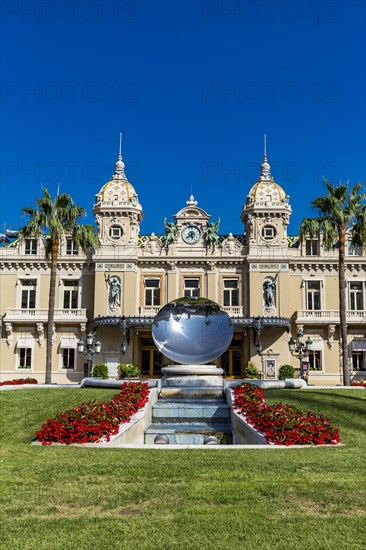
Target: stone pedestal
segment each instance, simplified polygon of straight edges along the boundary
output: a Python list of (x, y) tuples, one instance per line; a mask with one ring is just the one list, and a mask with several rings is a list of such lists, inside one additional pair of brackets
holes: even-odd
[(163, 376), (161, 383), (161, 397), (166, 398), (203, 399), (218, 398), (223, 396), (223, 370), (214, 366), (196, 365), (172, 365), (162, 369)]

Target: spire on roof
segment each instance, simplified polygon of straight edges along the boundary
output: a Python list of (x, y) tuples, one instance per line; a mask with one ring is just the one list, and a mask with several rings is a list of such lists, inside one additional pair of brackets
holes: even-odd
[(264, 180), (271, 180), (270, 167), (267, 158), (266, 135), (267, 134), (264, 134), (264, 155), (263, 162), (261, 165), (261, 170), (260, 177), (259, 179), (263, 181)]
[(115, 171), (114, 175), (116, 176), (120, 176), (124, 175), (124, 171), (125, 165), (122, 160), (122, 132), (120, 132), (119, 151), (118, 159), (116, 163), (115, 164)]

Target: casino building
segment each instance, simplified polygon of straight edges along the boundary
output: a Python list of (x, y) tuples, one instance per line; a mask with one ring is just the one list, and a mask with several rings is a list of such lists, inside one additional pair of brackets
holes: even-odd
[[(247, 192), (241, 212), (236, 213), (244, 223), (241, 235), (218, 234), (218, 225), (192, 195), (173, 217), (173, 221), (165, 221), (166, 235), (139, 235), (144, 212), (136, 191), (127, 179), (120, 153), (112, 177), (97, 193), (93, 209), (101, 246), (94, 255), (85, 257), (66, 235), (61, 245), (58, 264), (55, 320), (53, 330), (53, 366), (52, 381), (56, 383), (79, 382), (84, 376), (85, 358), (78, 352), (77, 343), (93, 330), (103, 347), (93, 362), (107, 364), (111, 377), (115, 376), (118, 363), (134, 363), (140, 366), (145, 377), (159, 377), (161, 367), (169, 362), (155, 346), (151, 336), (152, 320), (161, 306), (178, 297), (206, 297), (220, 304), (232, 318), (234, 334), (230, 347), (216, 362), (229, 377), (243, 378), (249, 362), (253, 363), (265, 379), (277, 378), (280, 365), (291, 364), (299, 371), (299, 359), (289, 353), (288, 340), (300, 330), (313, 341), (312, 349), (303, 361), (311, 384), (338, 384), (342, 382), (340, 361), (337, 246), (332, 252), (323, 248), (322, 239), (302, 239), (288, 236), (287, 229), (292, 211), (288, 195), (272, 177), (266, 155), (261, 166), (259, 179)], [(19, 239), (0, 248), (1, 313), (0, 380), (32, 376), (44, 383), (46, 351), (46, 332), (50, 270), (41, 239)], [(366, 378), (366, 251), (349, 246), (347, 261), (347, 309), (348, 341), (352, 378)]]

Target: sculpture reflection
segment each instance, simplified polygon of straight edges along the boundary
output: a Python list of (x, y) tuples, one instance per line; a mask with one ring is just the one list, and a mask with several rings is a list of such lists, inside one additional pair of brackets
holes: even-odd
[(158, 313), (153, 321), (152, 334), (155, 344), (162, 353), (171, 360), (181, 364), (205, 364), (215, 359), (224, 353), (230, 344), (233, 334), (233, 327), (232, 322), (228, 314), (220, 309), (219, 305), (210, 300), (202, 298), (195, 299), (185, 298), (180, 298), (165, 305)]

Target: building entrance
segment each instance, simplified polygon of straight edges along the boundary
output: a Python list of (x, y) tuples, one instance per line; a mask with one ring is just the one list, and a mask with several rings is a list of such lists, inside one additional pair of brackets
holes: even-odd
[(151, 378), (154, 377), (161, 377), (161, 368), (163, 365), (164, 356), (160, 353), (156, 347), (152, 338), (142, 337), (140, 341), (140, 363), (142, 374), (142, 376)]
[(229, 348), (221, 357), (221, 366), (224, 370), (225, 375), (228, 377), (242, 378), (242, 352), (240, 348), (234, 349), (236, 348)]

